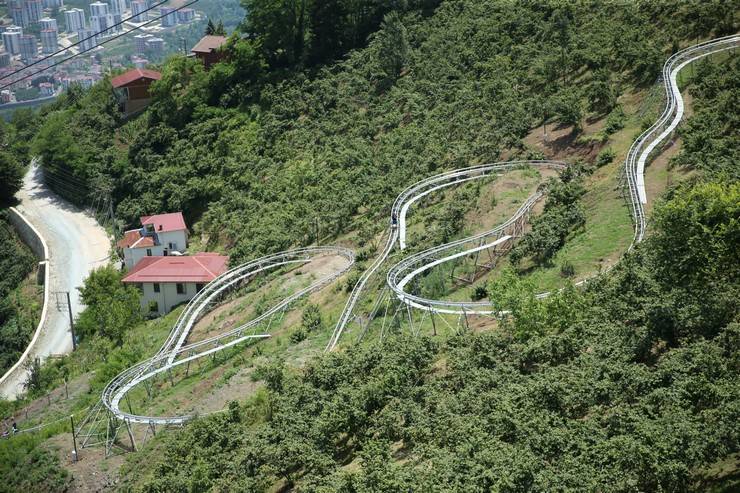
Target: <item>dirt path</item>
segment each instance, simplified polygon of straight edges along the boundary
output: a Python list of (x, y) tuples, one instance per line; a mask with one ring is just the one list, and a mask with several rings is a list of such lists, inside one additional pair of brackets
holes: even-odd
[[(66, 305), (66, 295), (61, 294), (57, 304), (58, 293), (70, 292), (73, 316), (78, 315), (83, 309), (77, 288), (81, 286), (91, 270), (108, 262), (111, 243), (106, 231), (88, 214), (65, 201), (49, 190), (41, 181), (41, 171), (33, 164), (24, 178), (24, 185), (17, 195), (21, 203), (17, 208), (40, 233), (48, 244), (51, 277), (49, 303), (46, 322), (28, 359), (39, 357), (43, 360), (50, 355), (69, 353), (73, 348), (69, 324), (69, 316)], [(13, 398), (21, 392), (28, 373), (20, 367), (5, 380), (0, 388), (0, 395)]]

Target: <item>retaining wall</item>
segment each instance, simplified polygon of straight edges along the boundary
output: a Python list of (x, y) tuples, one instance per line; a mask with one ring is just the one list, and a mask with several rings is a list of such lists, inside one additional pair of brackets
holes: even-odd
[(31, 353), (46, 320), (49, 302), (49, 284), (50, 272), (48, 260), (49, 252), (47, 244), (40, 232), (15, 208), (11, 207), (8, 211), (8, 219), (21, 238), (29, 247), (40, 261), (39, 268), (39, 280), (43, 282), (44, 290), (41, 316), (30, 343), (18, 361), (0, 379), (0, 396), (14, 400), (21, 389), (17, 388), (5, 388), (13, 386), (4, 384), (9, 380), (18, 381), (12, 377), (18, 372), (24, 372), (23, 365)]

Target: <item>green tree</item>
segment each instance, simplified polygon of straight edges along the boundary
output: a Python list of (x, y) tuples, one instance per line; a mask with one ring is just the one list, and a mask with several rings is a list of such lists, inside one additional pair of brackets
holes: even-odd
[(0, 203), (8, 203), (13, 200), (15, 193), (21, 188), (25, 171), (23, 166), (12, 153), (5, 151), (0, 151)]
[(80, 315), (76, 323), (77, 333), (82, 337), (90, 337), (98, 335), (108, 338), (118, 346), (123, 344), (126, 331), (141, 321), (140, 294), (136, 288), (122, 284), (122, 274), (110, 265), (92, 271), (80, 290), (81, 300), (86, 306), (84, 310)]

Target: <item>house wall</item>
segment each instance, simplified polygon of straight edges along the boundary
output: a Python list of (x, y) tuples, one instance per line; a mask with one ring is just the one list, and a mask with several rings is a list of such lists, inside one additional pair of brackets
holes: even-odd
[(143, 283), (143, 291), (141, 297), (141, 309), (144, 314), (150, 313), (149, 306), (152, 301), (156, 301), (158, 305), (158, 311), (159, 315), (163, 315), (171, 311), (175, 306), (188, 301), (194, 297), (197, 287), (196, 283), (184, 283), (186, 288), (185, 294), (177, 294), (176, 283), (160, 283), (160, 293), (154, 293), (154, 283)]
[(171, 249), (179, 252), (184, 252), (187, 247), (187, 235), (185, 230), (178, 231), (174, 231), (157, 233), (159, 239), (159, 243), (163, 246), (164, 249), (169, 249), (168, 245), (170, 242), (175, 243), (175, 248)]
[(160, 245), (158, 246), (135, 248), (128, 248), (124, 249), (124, 261), (127, 269), (131, 269), (143, 258), (147, 257), (147, 249), (152, 250), (152, 256), (164, 256), (164, 247)]
[[(157, 233), (160, 245), (149, 247), (152, 251), (152, 256), (163, 256), (165, 250), (169, 250), (168, 246), (170, 242), (174, 243), (176, 247), (173, 251), (185, 252), (187, 245), (187, 230)], [(140, 248), (125, 248), (123, 252), (124, 256), (124, 262), (127, 269), (131, 270), (141, 259), (146, 257), (147, 248), (144, 247)]]

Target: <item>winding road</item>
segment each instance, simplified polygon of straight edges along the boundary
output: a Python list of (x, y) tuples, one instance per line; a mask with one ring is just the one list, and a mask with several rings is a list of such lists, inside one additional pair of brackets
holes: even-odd
[[(182, 424), (189, 416), (142, 416), (120, 410), (120, 402), (133, 387), (181, 365), (253, 338), (268, 337), (272, 318), (298, 299), (327, 285), (349, 270), (354, 262), (354, 253), (341, 247), (311, 247), (276, 254), (246, 263), (222, 275), (194, 298), (182, 313), (166, 342), (155, 356), (123, 372), (110, 382), (103, 393), (101, 402), (88, 417), (88, 421), (103, 413), (128, 423), (165, 424)], [(186, 346), (187, 337), (195, 322), (217, 302), (221, 294), (251, 279), (260, 272), (290, 264), (302, 264), (323, 255), (339, 255), (347, 260), (344, 267), (285, 299), (259, 317), (226, 333)], [(735, 48), (740, 44), (740, 36), (734, 35), (705, 42), (680, 51), (667, 60), (663, 69), (663, 84), (666, 95), (666, 107), (659, 119), (634, 142), (626, 158), (624, 171), (635, 232), (630, 249), (644, 238), (646, 226), (644, 205), (647, 201), (644, 182), (644, 169), (651, 156), (675, 130), (683, 117), (683, 102), (676, 79), (681, 67), (711, 54)], [(402, 251), (406, 247), (405, 232), (406, 216), (412, 204), (424, 196), (437, 190), (524, 166), (564, 168), (564, 163), (549, 161), (514, 161), (477, 166), (452, 171), (425, 179), (406, 188), (393, 203), (386, 242), (382, 251), (363, 273), (354, 286), (325, 350), (330, 351), (336, 347), (346, 326), (358, 317), (355, 313), (358, 303), (371, 280), (383, 267), (397, 243)], [(410, 307), (437, 313), (490, 313), (491, 308), (479, 302), (455, 302), (427, 299), (411, 295), (405, 289), (416, 276), (436, 265), (512, 239), (514, 226), (531, 211), (532, 206), (542, 197), (543, 191), (538, 191), (525, 202), (511, 219), (490, 231), (429, 249), (404, 259), (389, 269), (386, 282), (397, 298)], [(257, 328), (263, 328), (266, 333), (259, 334)]]
[[(46, 318), (38, 338), (31, 348), (28, 359), (39, 358), (43, 360), (51, 355), (64, 354), (72, 352), (72, 341), (65, 295), (59, 295), (59, 303), (56, 293), (69, 292), (74, 317), (83, 310), (77, 287), (81, 286), (91, 270), (107, 263), (111, 246), (110, 240), (104, 229), (88, 214), (57, 196), (43, 184), (40, 168), (32, 164), (24, 179), (24, 185), (17, 195), (20, 204), (17, 208), (38, 231), (48, 244), (50, 277), (49, 286), (49, 304)], [(27, 371), (21, 365), (4, 376), (0, 384), (0, 396), (12, 399), (23, 391), (23, 384), (27, 378)]]

